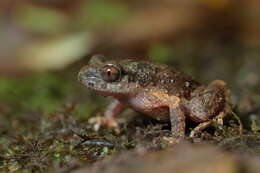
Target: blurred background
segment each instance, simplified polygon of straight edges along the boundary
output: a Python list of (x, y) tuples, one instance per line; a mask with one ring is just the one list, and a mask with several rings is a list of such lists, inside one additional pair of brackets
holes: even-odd
[[(231, 90), (232, 96), (232, 103), (241, 117), (254, 124), (255, 131), (259, 130), (260, 118), (259, 108), (260, 98), (260, 0), (199, 0), (195, 1), (183, 0), (89, 0), (9, 0), (0, 2), (0, 138), (0, 149), (10, 145), (13, 137), (18, 135), (33, 136), (32, 129), (38, 129), (33, 132), (39, 134), (50, 128), (56, 129), (49, 124), (56, 118), (56, 113), (69, 111), (75, 119), (86, 119), (105, 106), (109, 102), (83, 88), (77, 81), (77, 74), (81, 67), (86, 64), (93, 54), (101, 54), (114, 59), (130, 58), (150, 60), (156, 62), (170, 64), (192, 76), (202, 82), (207, 83), (216, 79), (225, 80)], [(42, 123), (42, 117), (50, 118), (52, 121), (45, 120)]]
[[(6, 101), (12, 97), (18, 98), (13, 92), (17, 92), (21, 89), (28, 90), (25, 101), (31, 100), (28, 95), (35, 97), (32, 103), (39, 103), (38, 107), (43, 105), (37, 94), (43, 93), (42, 97), (46, 100), (45, 93), (48, 87), (54, 87), (59, 93), (70, 85), (77, 85), (76, 75), (82, 65), (86, 64), (90, 56), (98, 53), (114, 59), (123, 58), (149, 59), (156, 62), (169, 63), (203, 82), (207, 83), (215, 79), (222, 79), (226, 81), (233, 92), (237, 92), (235, 100), (239, 100), (238, 97), (245, 97), (248, 102), (259, 102), (260, 30), (260, 2), (256, 0), (205, 0), (193, 1), (163, 0), (159, 2), (155, 0), (130, 1), (122, 0), (78, 0), (74, 1), (64, 0), (14, 0), (0, 2), (0, 81), (0, 98)], [(65, 90), (64, 94), (73, 95), (73, 91)], [(59, 79), (63, 81), (60, 85), (53, 84)], [(26, 82), (30, 78), (33, 82)], [(65, 87), (63, 82), (68, 82)], [(45, 89), (37, 89), (37, 87)]]

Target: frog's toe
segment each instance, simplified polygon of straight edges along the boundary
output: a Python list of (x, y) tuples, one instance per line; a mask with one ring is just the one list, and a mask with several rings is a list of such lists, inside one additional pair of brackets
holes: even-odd
[(116, 128), (118, 127), (118, 123), (114, 118), (110, 118), (102, 116), (96, 116), (92, 118), (90, 118), (88, 122), (93, 125), (93, 129), (96, 131), (100, 131), (99, 130), (101, 126), (105, 126), (111, 128)]
[(206, 128), (213, 122), (211, 121), (207, 121), (202, 123), (201, 123), (193, 129), (190, 133), (189, 137), (194, 138), (197, 133), (199, 133)]

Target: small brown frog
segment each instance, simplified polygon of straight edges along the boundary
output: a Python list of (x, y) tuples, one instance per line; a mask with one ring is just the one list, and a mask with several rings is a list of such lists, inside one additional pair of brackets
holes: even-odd
[(103, 114), (106, 118), (111, 119), (120, 113), (125, 105), (126, 105), (139, 112), (161, 121), (167, 121), (171, 123), (171, 128), (172, 134), (177, 140), (185, 138), (185, 118), (188, 118), (200, 124), (192, 130), (190, 136), (194, 136), (194, 134), (202, 130), (211, 124), (213, 119), (217, 119), (221, 123), (224, 116), (230, 109), (228, 102), (229, 92), (224, 81), (216, 80), (206, 86), (199, 83), (183, 73), (169, 66), (144, 61), (126, 60), (108, 60), (102, 56), (97, 55), (92, 57), (88, 65), (81, 69), (78, 76), (81, 83), (88, 88), (89, 88), (104, 96), (112, 96), (117, 99), (109, 105), (107, 111)]

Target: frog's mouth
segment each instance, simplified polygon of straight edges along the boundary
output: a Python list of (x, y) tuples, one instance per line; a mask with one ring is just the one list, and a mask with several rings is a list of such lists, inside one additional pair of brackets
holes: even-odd
[(79, 73), (78, 78), (78, 79), (82, 84), (88, 88), (99, 91), (100, 90), (106, 90), (107, 86), (107, 84), (102, 80), (97, 77), (93, 76), (87, 76), (81, 73)]
[(108, 84), (104, 81), (101, 79), (97, 77), (92, 75), (90, 76), (89, 76), (84, 73), (79, 72), (78, 79), (85, 87), (90, 89), (93, 90), (99, 94), (106, 96), (110, 96), (115, 94), (117, 92), (109, 89), (108, 88)]

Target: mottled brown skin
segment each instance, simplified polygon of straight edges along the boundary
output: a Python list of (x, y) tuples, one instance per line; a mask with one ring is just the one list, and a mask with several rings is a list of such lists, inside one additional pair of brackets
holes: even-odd
[(124, 60), (107, 60), (102, 56), (93, 56), (87, 66), (83, 67), (79, 73), (79, 79), (82, 84), (102, 95), (109, 96), (113, 96), (117, 100), (110, 105), (105, 113), (105, 117), (114, 117), (120, 113), (125, 105), (129, 106), (136, 111), (143, 113), (158, 120), (171, 122), (171, 129), (173, 136), (177, 139), (183, 139), (185, 136), (185, 118), (189, 118), (194, 121), (200, 123), (191, 133), (191, 136), (208, 126), (215, 117), (221, 120), (227, 112), (228, 106), (227, 100), (228, 96), (228, 91), (225, 82), (220, 80), (216, 80), (209, 84), (208, 86), (202, 85), (183, 73), (173, 68), (166, 65), (156, 64), (144, 61)]

